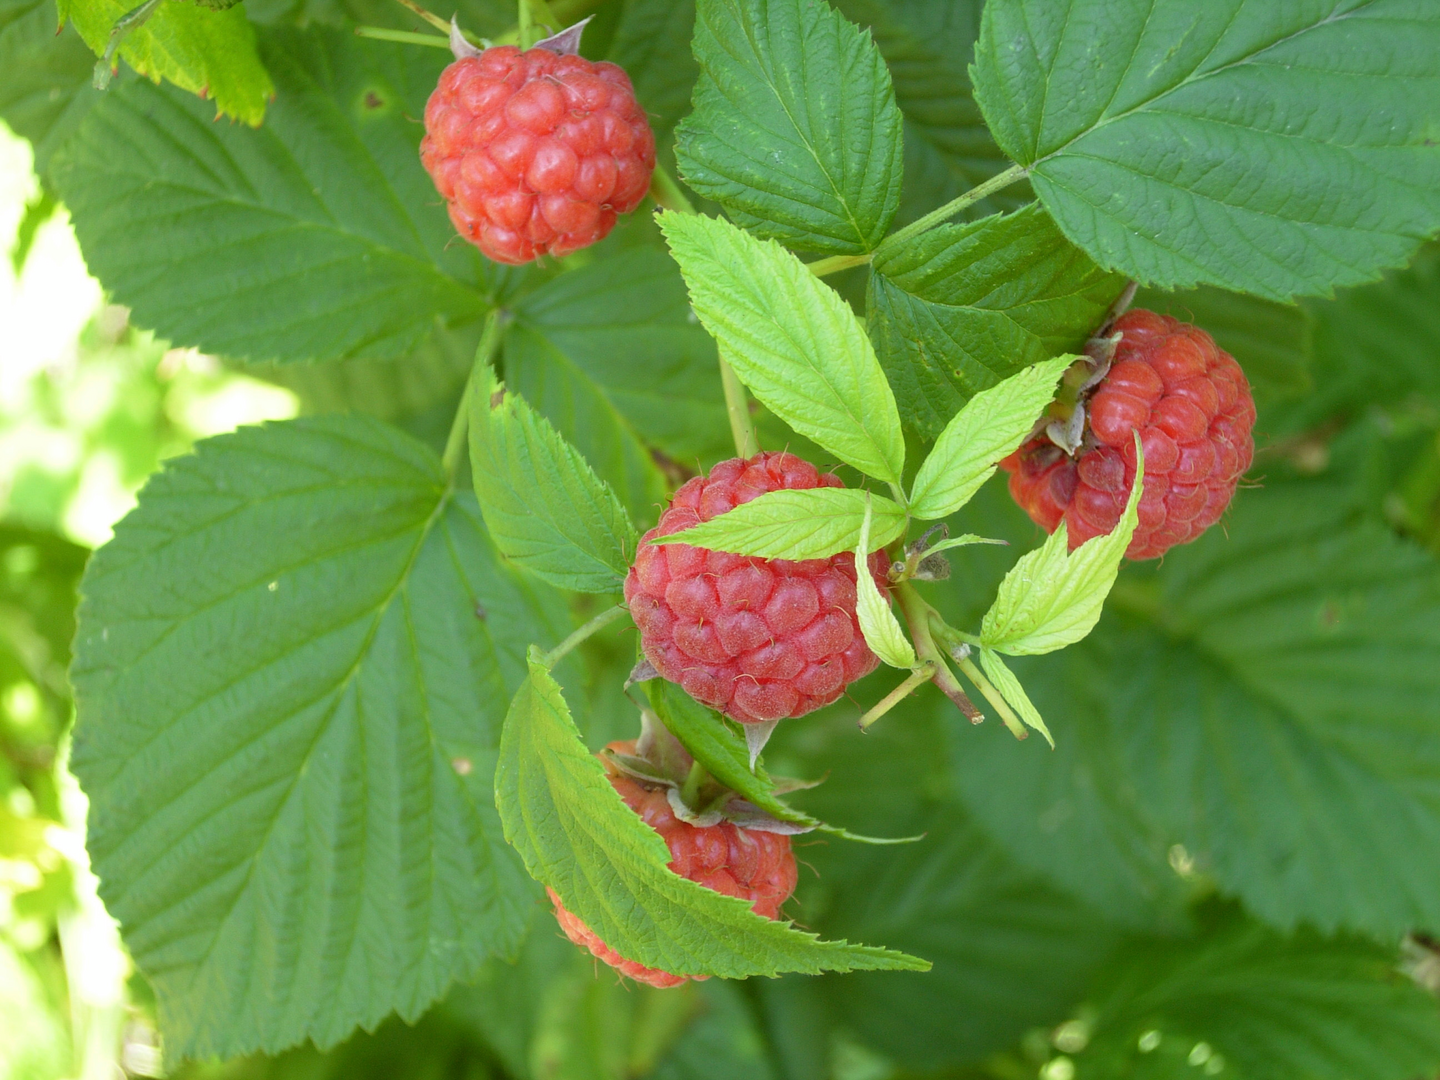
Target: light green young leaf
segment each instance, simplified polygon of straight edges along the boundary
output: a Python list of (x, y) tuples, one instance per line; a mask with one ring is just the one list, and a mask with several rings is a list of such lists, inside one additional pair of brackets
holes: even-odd
[(1078, 352), (1124, 287), (1125, 278), (1102, 270), (1066, 238), (1040, 204), (1033, 202), (1018, 211), (963, 224), (943, 225), (897, 245), (885, 245), (876, 255), (867, 298), (868, 329), (896, 393), (906, 424), (928, 437), (936, 437), (947, 422), (974, 394), (1029, 366), (1059, 354)]
[(91, 802), (88, 842), (104, 902), (157, 995), (168, 1059), (273, 1053), (307, 1039), (326, 1047), (396, 1011), (413, 1022), (456, 980), (516, 946), (529, 920), (535, 892), (501, 837), (490, 784), (506, 698), (525, 678), (524, 642), (557, 642), (569, 627), (563, 599), (503, 567), (469, 494), (452, 494), (435, 456), (423, 445), (370, 417), (332, 416), (250, 428), (202, 442), (194, 455), (170, 459), (86, 570), (72, 678), (78, 713), (72, 766)]
[(775, 783), (760, 763), (752, 771), (747, 741), (715, 712), (697, 702), (676, 685), (662, 679), (655, 679), (647, 684), (647, 692), (652, 705), (666, 727), (716, 780), (774, 817), (858, 842), (885, 845), (911, 842), (919, 838), (880, 839), (859, 835), (823, 822), (788, 805), (776, 795)]
[[(214, 121), (214, 107), (172, 87), (129, 79), (100, 95), (52, 166), (53, 179), (70, 212), (88, 267), (140, 325), (175, 343), (238, 360), (286, 362), (404, 357), (440, 327), (478, 323), (515, 270), (487, 262), (472, 245), (453, 243), (454, 231), (418, 158), (419, 125), (415, 124), (444, 64), (439, 50), (400, 48), (314, 27), (304, 33), (260, 30), (262, 50), (279, 89), (261, 129)], [(167, 0), (160, 12), (199, 9)]]
[(805, 267), (798, 258), (773, 241), (760, 241), (728, 222), (704, 216), (666, 212), (659, 220), (687, 283), (693, 308), (741, 379), (760, 400), (791, 427), (867, 475), (898, 485), (904, 462), (904, 441), (894, 397), (862, 325), (845, 302)]
[[(142, 24), (130, 30), (122, 40), (117, 53), (138, 72), (158, 82), (162, 78), (187, 91), (213, 100), (219, 116), (232, 116), (253, 127), (260, 125), (275, 88), (257, 52), (255, 32), (239, 4), (219, 12), (198, 3), (163, 3)], [(134, 6), (127, 0), (59, 0), (60, 19), (72, 21), (85, 41), (98, 57), (104, 52), (116, 21)]]
[(999, 146), (1028, 170), (1032, 186), (1067, 236), (1102, 266), (1166, 289), (1209, 283), (1278, 300), (1374, 280), (1383, 268), (1402, 265), (1440, 225), (1440, 147), (1434, 103), (1440, 99), (1440, 8), (1411, 0), (1223, 0), (1199, 5), (1191, 0), (996, 0), (986, 4), (974, 68), (975, 94)]
[(868, 558), (872, 550), (871, 540), (872, 513), (868, 497), (858, 544), (854, 551), (857, 579), (857, 619), (867, 643), (876, 656), (892, 667), (910, 669), (916, 665), (917, 659), (913, 648), (892, 611), (888, 597), (881, 594), (869, 571)]
[(581, 455), (520, 397), (502, 386), (489, 367), (472, 388), (469, 406), (469, 444), (474, 486), (487, 526), (499, 549), (517, 565), (560, 587), (587, 592), (610, 592), (619, 588), (631, 563), (639, 536), (613, 492), (597, 477)]
[(992, 649), (982, 646), (980, 653), (981, 664), (987, 677), (1008, 703), (1012, 706), (1027, 725), (1040, 733), (1054, 749), (1055, 743), (1038, 710), (1031, 701), (1023, 686), (1006, 665), (1000, 655)]
[(682, 532), (655, 538), (651, 544), (683, 543), (702, 548), (760, 557), (799, 560), (822, 558), (857, 547), (868, 506), (873, 512), (871, 545), (876, 548), (884, 547), (903, 534), (906, 526), (905, 509), (892, 500), (857, 489), (820, 488), (805, 490), (776, 490)]
[(1078, 357), (1067, 354), (1033, 365), (993, 387), (978, 394), (950, 420), (921, 467), (912, 486), (911, 513), (919, 519), (940, 519), (961, 508), (994, 473), (998, 462), (1019, 447), (1054, 397), (1057, 380)]
[(496, 777), (496, 800), (507, 838), (519, 852), (532, 876), (557, 893), (565, 905), (621, 956), (672, 973), (740, 978), (794, 971), (816, 974), (824, 970), (926, 970), (928, 962), (880, 948), (824, 940), (755, 914), (745, 901), (721, 895), (668, 869), (670, 854), (663, 839), (622, 802), (596, 758), (588, 752), (555, 680), (532, 649), (528, 678), (514, 697), (506, 719)]
[(853, 254), (871, 250), (881, 241), (898, 207), (903, 167), (902, 122), (885, 64), (870, 38), (821, 0), (698, 0), (693, 49), (702, 71), (694, 93), (694, 112), (677, 128), (676, 154), (686, 182), (699, 193), (720, 203), (738, 224), (762, 237), (776, 238), (795, 248), (832, 254)]
[(1063, 521), (1042, 547), (1023, 556), (1003, 579), (996, 600), (983, 619), (980, 639), (984, 647), (1012, 655), (1033, 655), (1054, 651), (1083, 639), (1096, 625), (1138, 521), (1138, 505), (1143, 489), (1144, 470), (1143, 451), (1136, 436), (1137, 475), (1120, 521), (1111, 533), (1094, 537), (1068, 554), (1067, 528)]

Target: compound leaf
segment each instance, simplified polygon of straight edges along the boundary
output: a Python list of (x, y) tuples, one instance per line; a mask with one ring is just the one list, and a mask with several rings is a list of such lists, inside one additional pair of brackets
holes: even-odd
[(1440, 10), (1413, 0), (1308, 0), (1280, 5), (1266, 0), (1234, 0), (1198, 5), (1185, 0), (1000, 0), (986, 5), (974, 68), (977, 99), (1000, 146), (1029, 171), (1031, 183), (1066, 235), (1102, 266), (1165, 289), (1210, 284), (1280, 300), (1374, 280), (1382, 269), (1403, 264), (1440, 225), (1440, 144), (1435, 137), (1440, 97)]
[(1122, 277), (1102, 270), (1062, 235), (1053, 220), (1037, 202), (1014, 213), (992, 216), (967, 224), (944, 225), (876, 254), (867, 300), (870, 334), (896, 392), (907, 423), (927, 437), (936, 437), (960, 406), (978, 392), (1032, 364), (1065, 352), (1078, 352), (1125, 285)]
[(520, 397), (498, 382), (492, 369), (486, 368), (487, 377), (477, 381), (470, 395), (469, 447), (474, 486), (489, 531), (503, 554), (516, 564), (559, 587), (588, 592), (606, 592), (618, 590), (631, 563), (639, 537), (613, 491), (598, 478), (583, 457)]
[(78, 716), (72, 765), (90, 800), (89, 848), (105, 900), (139, 966), (156, 989), (168, 1055), (184, 1058), (275, 1051), (308, 1038), (325, 1047), (397, 1010), (412, 1022), (456, 979), (470, 976), (487, 956), (511, 952), (527, 924), (534, 893), (501, 838), (490, 787), (504, 696), (523, 679), (523, 644), (562, 637), (568, 620), (558, 598), (536, 591), (499, 564), (470, 496), (450, 494), (436, 458), (420, 444), (371, 418), (336, 416), (249, 428), (204, 442), (153, 478), (84, 575), (73, 680)]
[[(427, 50), (403, 50), (338, 32), (314, 31), (264, 35), (263, 53), (278, 82), (278, 96), (262, 129), (215, 123), (209, 106), (176, 90), (135, 79), (112, 89), (91, 109), (55, 167), (55, 180), (70, 211), (88, 266), (140, 324), (175, 342), (238, 359), (291, 361), (404, 355), (441, 324), (473, 323), (485, 313), (494, 270), (466, 243), (448, 247), (454, 232), (416, 155), (420, 129), (406, 117), (420, 115), (443, 63)], [(166, 3), (162, 10), (190, 9), (188, 4)]]
[(725, 220), (668, 212), (659, 219), (690, 291), (692, 306), (742, 380), (766, 406), (798, 432), (866, 474), (898, 485), (904, 461), (904, 439), (894, 398), (863, 327), (843, 300), (776, 242), (758, 240)]
[(505, 724), (496, 779), (496, 800), (509, 842), (516, 847), (533, 877), (559, 894), (566, 907), (621, 956), (669, 972), (739, 978), (793, 971), (888, 969), (926, 970), (927, 962), (880, 948), (823, 940), (755, 914), (744, 901), (718, 894), (667, 869), (670, 855), (663, 839), (622, 802), (598, 761), (587, 751), (555, 680), (532, 649), (529, 677), (514, 697)]
[(763, 237), (778, 239), (795, 248), (833, 254), (851, 254), (872, 250), (883, 237), (898, 208), (902, 175), (902, 122), (883, 59), (867, 36), (820, 0), (698, 0), (693, 50), (702, 70), (694, 92), (695, 111), (677, 128), (676, 154), (686, 182), (697, 192), (720, 203), (737, 223)]

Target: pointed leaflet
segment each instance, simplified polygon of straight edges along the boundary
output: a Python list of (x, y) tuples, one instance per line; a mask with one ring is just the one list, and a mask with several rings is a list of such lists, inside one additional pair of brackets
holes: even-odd
[(1032, 186), (1067, 236), (1103, 266), (1165, 289), (1207, 283), (1280, 300), (1373, 280), (1384, 267), (1402, 265), (1440, 225), (1440, 143), (1435, 138), (1440, 87), (1440, 8), (1411, 0), (1233, 0), (1204, 4), (1183, 0), (997, 0), (986, 5), (974, 68), (977, 99), (1000, 146), (1029, 171)]
[(1096, 982), (1091, 1041), (1074, 1059), (1081, 1080), (1143, 1075), (1164, 1080), (1205, 1076), (1322, 1080), (1397, 1080), (1432, 1075), (1440, 1065), (1440, 1013), (1432, 996), (1396, 972), (1394, 948), (1351, 937), (1325, 939), (1307, 929), (1285, 938), (1232, 912), (1212, 908), (1201, 912), (1207, 927), (1193, 938), (1135, 938), (1124, 944)]
[(943, 225), (899, 245), (888, 245), (877, 252), (867, 300), (870, 333), (900, 402), (906, 423), (932, 438), (969, 397), (1032, 364), (1062, 353), (1079, 351), (1126, 283), (1121, 276), (1103, 271), (1062, 235), (1042, 206), (1033, 203), (1019, 211), (960, 225)]
[(695, 311), (741, 379), (760, 400), (789, 425), (847, 463), (877, 479), (898, 484), (904, 461), (904, 442), (894, 398), (863, 327), (845, 302), (792, 255), (773, 241), (760, 241), (723, 220), (667, 211), (659, 220), (687, 283)]
[(520, 397), (502, 386), (488, 366), (471, 388), (469, 434), (472, 477), (487, 527), (502, 553), (519, 566), (560, 587), (588, 592), (607, 592), (619, 589), (631, 562), (639, 537), (612, 491), (598, 479), (583, 457)]
[(598, 761), (585, 749), (557, 683), (532, 649), (528, 677), (512, 701), (505, 724), (496, 779), (496, 799), (507, 837), (536, 879), (555, 890), (566, 906), (622, 957), (669, 972), (738, 978), (792, 971), (817, 973), (823, 970), (927, 969), (927, 962), (879, 948), (826, 941), (754, 914), (744, 901), (719, 894), (668, 870), (669, 852), (663, 839), (622, 802)]
[(1020, 446), (1054, 397), (1057, 379), (1078, 357), (1067, 354), (1036, 364), (975, 396), (946, 426), (912, 483), (911, 512), (920, 519), (938, 519), (948, 516), (963, 506), (996, 470), (996, 464)]
[[(199, 3), (163, 3), (141, 24), (127, 31), (120, 43), (117, 54), (139, 73), (158, 82), (162, 78), (193, 94), (212, 99), (219, 116), (230, 116), (258, 127), (276, 90), (257, 52), (254, 27), (247, 21), (243, 6), (218, 11)], [(60, 19), (71, 21), (96, 55), (103, 55), (116, 22), (135, 6), (127, 0), (59, 0)]]
[[(452, 244), (454, 231), (417, 156), (421, 128), (408, 117), (420, 116), (445, 60), (440, 50), (404, 49), (333, 30), (261, 31), (261, 46), (279, 92), (260, 130), (214, 121), (213, 107), (173, 88), (133, 79), (100, 95), (51, 171), (72, 218), (88, 267), (142, 325), (175, 343), (236, 359), (290, 361), (402, 357), (441, 325), (479, 322), (488, 308), (487, 297), (517, 273), (488, 263), (470, 244)], [(191, 9), (191, 4), (167, 2), (161, 11)]]
[(523, 678), (522, 642), (558, 640), (568, 627), (563, 602), (502, 568), (469, 495), (451, 495), (435, 458), (424, 446), (371, 418), (334, 416), (247, 429), (204, 442), (151, 479), (85, 575), (73, 669), (78, 718), (72, 766), (90, 799), (89, 847), (107, 908), (120, 921), (130, 952), (157, 992), (167, 1053), (182, 1058), (276, 1051), (309, 1038), (326, 1047), (396, 1011), (412, 1020), (489, 955), (511, 951), (525, 928), (534, 893), (501, 838), (488, 783), (502, 717), (496, 706)]
[(867, 501), (858, 543), (854, 554), (857, 579), (857, 618), (866, 642), (874, 653), (888, 665), (899, 668), (913, 668), (918, 662), (913, 648), (893, 614), (887, 594), (882, 595), (871, 576), (868, 563), (872, 548), (870, 536), (872, 523), (872, 515), (867, 492)]
[(1138, 504), (1143, 488), (1144, 469), (1143, 452), (1136, 436), (1137, 474), (1120, 521), (1109, 534), (1094, 537), (1068, 553), (1067, 527), (1063, 521), (1042, 547), (1022, 557), (1002, 581), (995, 603), (985, 614), (981, 632), (982, 646), (1010, 655), (1032, 655), (1054, 651), (1084, 638), (1096, 624), (1138, 521)]
[[(1053, 750), (1055, 742), (1040, 714), (1031, 701), (1020, 682), (1008, 668), (999, 654), (992, 649), (983, 647), (980, 651), (981, 664), (987, 677), (1007, 702), (1013, 707), (1025, 724), (1041, 733)], [(1022, 729), (1018, 734), (1024, 735)]]
[(890, 499), (857, 489), (818, 488), (806, 490), (782, 490), (769, 492), (683, 532), (655, 538), (651, 543), (684, 543), (697, 547), (760, 557), (799, 560), (822, 558), (857, 547), (868, 507), (872, 510), (871, 546), (878, 550), (903, 535), (906, 525), (905, 509)]
[(899, 204), (902, 169), (902, 122), (885, 64), (870, 39), (821, 0), (698, 0), (693, 49), (702, 71), (694, 93), (695, 110), (677, 129), (676, 155), (686, 183), (702, 195), (719, 202), (740, 226), (800, 249), (835, 254), (871, 251), (885, 234)]

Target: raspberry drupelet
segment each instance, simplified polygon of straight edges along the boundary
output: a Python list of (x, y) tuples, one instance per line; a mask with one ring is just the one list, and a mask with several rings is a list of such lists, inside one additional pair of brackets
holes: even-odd
[[(677, 818), (663, 788), (650, 788), (606, 765), (609, 779), (626, 804), (665, 840), (671, 855), (670, 870), (723, 894), (749, 901), (757, 914), (774, 920), (797, 884), (797, 867), (788, 835), (743, 828), (727, 821), (708, 827), (697, 827)], [(661, 988), (677, 986), (691, 978), (702, 980), (707, 976), (677, 975), (644, 966), (624, 958), (608, 946), (582, 921), (567, 910), (553, 889), (547, 889), (561, 928), (571, 941), (588, 949), (594, 956), (631, 978)], [(634, 741), (612, 742), (608, 748), (627, 755), (635, 752)]]
[(1145, 485), (1138, 507), (1139, 523), (1125, 554), (1132, 559), (1155, 559), (1172, 547), (1195, 539), (1220, 518), (1232, 500), (1239, 479), (1251, 464), (1256, 413), (1250, 387), (1239, 365), (1203, 329), (1138, 308), (1121, 316), (1111, 329), (1121, 334), (1111, 366), (1087, 401), (1086, 436), (1074, 458), (1042, 434), (1000, 463), (1010, 473), (1009, 488), (1013, 498), (1041, 526), (1052, 533), (1064, 519), (1071, 551), (1092, 537), (1110, 532), (1118, 523), (1137, 473), (1132, 433), (1139, 430), (1145, 458)]
[(543, 254), (562, 256), (595, 243), (609, 234), (619, 215), (633, 211), (646, 194), (655, 164), (655, 139), (625, 71), (613, 63), (591, 61), (541, 46), (524, 51), (501, 45), (458, 60), (445, 69), (427, 105), (421, 159), (448, 207), (455, 228), (494, 261), (521, 265)]
[[(716, 465), (707, 476), (690, 479), (680, 488), (654, 528), (645, 534), (624, 585), (626, 602), (641, 633), (643, 653), (661, 676), (679, 685), (695, 699), (743, 723), (759, 723), (803, 715), (837, 700), (845, 687), (874, 670), (878, 661), (864, 640), (856, 615), (855, 563), (849, 552), (800, 562), (716, 552), (683, 544), (651, 545), (647, 540), (684, 531), (773, 490), (844, 486), (839, 479), (788, 453), (767, 452), (748, 459), (732, 459)], [(869, 566), (878, 586), (885, 591), (888, 562), (882, 551), (872, 554)]]

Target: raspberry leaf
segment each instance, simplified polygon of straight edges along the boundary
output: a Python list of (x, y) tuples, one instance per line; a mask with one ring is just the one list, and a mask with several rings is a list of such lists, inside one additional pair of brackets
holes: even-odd
[(654, 544), (683, 543), (708, 549), (761, 557), (800, 560), (822, 558), (856, 549), (869, 505), (872, 512), (871, 550), (884, 547), (902, 535), (907, 523), (905, 509), (892, 500), (856, 489), (817, 488), (806, 490), (780, 490), (767, 493), (690, 529), (651, 540)]
[(981, 664), (987, 677), (1008, 703), (1013, 707), (1025, 724), (1039, 732), (1054, 749), (1055, 743), (1039, 712), (1033, 704), (1021, 684), (994, 649), (982, 647), (980, 651)]
[[(52, 170), (90, 268), (139, 323), (176, 343), (237, 359), (293, 361), (405, 355), (441, 324), (477, 323), (489, 307), (486, 297), (515, 273), (495, 270), (469, 244), (450, 245), (454, 232), (417, 157), (420, 128), (406, 118), (421, 115), (445, 56), (437, 50), (401, 50), (334, 30), (261, 34), (262, 51), (277, 81), (278, 97), (259, 131), (215, 121), (212, 107), (175, 89), (136, 79), (110, 89), (91, 109)], [(188, 4), (166, 3), (161, 11), (188, 9)]]
[(857, 618), (866, 642), (877, 657), (892, 667), (910, 669), (916, 667), (917, 659), (914, 649), (893, 613), (888, 597), (881, 594), (871, 575), (868, 564), (871, 551), (872, 507), (868, 493), (858, 543), (855, 549), (855, 563), (857, 579)]
[(1079, 0), (1059, 6), (1038, 0), (1000, 0), (986, 5), (973, 71), (977, 98), (1000, 147), (1028, 170), (1032, 185), (1065, 234), (1102, 266), (1166, 289), (1207, 283), (1279, 300), (1373, 280), (1384, 267), (1402, 265), (1440, 225), (1440, 148), (1434, 137), (1440, 82), (1440, 11), (1408, 0), (1313, 0), (1290, 4), (1243, 0), (1197, 6), (1187, 0)]
[(620, 588), (638, 543), (638, 535), (614, 493), (595, 474), (583, 457), (518, 395), (503, 386), (488, 367), (472, 388), (470, 400), (469, 445), (474, 486), (490, 534), (506, 558), (554, 585), (583, 592), (611, 592)]
[(72, 27), (56, 35), (58, 20), (53, 0), (7, 0), (0, 4), (0, 70), (6, 74), (0, 81), (0, 116), (14, 133), (32, 142), (36, 174), (45, 178), (55, 148), (61, 145), (86, 108), (101, 97), (90, 86), (95, 57)]
[(796, 248), (830, 254), (857, 254), (877, 247), (898, 209), (903, 168), (902, 121), (884, 61), (870, 39), (821, 0), (698, 0), (693, 49), (702, 70), (694, 92), (695, 111), (676, 129), (676, 155), (686, 182), (697, 192), (720, 203), (741, 227)]
[(911, 513), (920, 520), (945, 518), (966, 504), (996, 470), (998, 462), (1016, 450), (1028, 438), (1053, 397), (1061, 374), (1079, 357), (1068, 353), (1036, 364), (973, 397), (946, 425), (911, 486)]
[(669, 972), (739, 978), (793, 971), (815, 974), (825, 970), (927, 970), (926, 961), (880, 948), (824, 940), (755, 914), (744, 901), (719, 894), (668, 869), (670, 854), (662, 838), (625, 805), (581, 739), (559, 687), (537, 651), (531, 650), (528, 677), (512, 700), (505, 724), (496, 776), (496, 799), (507, 839), (517, 849), (533, 877), (556, 891), (566, 906), (622, 957)]
[[(495, 705), (523, 680), (522, 642), (559, 640), (569, 626), (563, 601), (502, 567), (470, 495), (449, 492), (437, 458), (423, 445), (370, 417), (333, 416), (250, 428), (207, 441), (154, 476), (86, 573), (72, 676), (78, 713), (72, 766), (91, 802), (88, 844), (107, 909), (120, 921), (129, 950), (156, 990), (168, 1054), (180, 1059), (276, 1051), (309, 1038), (326, 1047), (396, 1011), (413, 1022), (457, 978), (467, 978), (488, 955), (510, 953), (524, 932), (535, 891), (501, 839), (489, 782), (503, 714)], [(371, 972), (339, 994), (321, 990), (343, 970)]]
[(958, 408), (978, 392), (1031, 365), (1061, 353), (1078, 352), (1126, 284), (1122, 277), (1102, 270), (1065, 238), (1040, 204), (1033, 203), (1021, 210), (961, 225), (944, 225), (877, 253), (867, 299), (870, 335), (898, 397), (905, 421), (926, 437), (937, 436)]
[(1286, 938), (1233, 912), (1212, 909), (1201, 913), (1211, 925), (1191, 938), (1137, 937), (1125, 943), (1097, 978), (1093, 993), (1101, 1008), (1086, 1024), (1088, 1043), (1075, 1056), (1076, 1076), (1088, 1080), (1121, 1076), (1178, 1077), (1209, 1075), (1255, 1077), (1309, 1077), (1332, 1080), (1356, 1076), (1389, 1080), (1432, 1074), (1440, 1064), (1440, 1032), (1434, 999), (1408, 979), (1396, 976), (1394, 948), (1353, 937), (1323, 938), (1308, 928)]
[[(241, 6), (215, 11), (199, 3), (163, 3), (143, 23), (127, 31), (119, 46), (117, 54), (139, 73), (159, 82), (162, 78), (188, 92), (213, 100), (218, 116), (230, 116), (252, 126), (260, 125), (275, 87), (257, 52), (255, 31)], [(97, 56), (103, 55), (116, 22), (134, 6), (127, 0), (58, 0), (60, 20), (70, 21)]]
[[(968, 68), (980, 23), (981, 4), (975, 0), (840, 0), (834, 5), (848, 18), (869, 30), (889, 68), (898, 105), (905, 119), (904, 180), (897, 223), (907, 223), (949, 202), (1011, 164), (992, 139), (970, 91)], [(980, 217), (1002, 209), (1014, 209), (1031, 198), (1022, 184), (969, 207), (969, 217)]]
[(724, 220), (668, 211), (658, 219), (689, 288), (693, 308), (743, 382), (767, 407), (797, 431), (865, 474), (898, 486), (904, 463), (904, 438), (893, 394), (862, 326), (847, 304), (791, 254), (774, 242), (758, 240)]
[(1137, 436), (1135, 441), (1138, 465), (1136, 478), (1119, 522), (1110, 533), (1096, 536), (1069, 553), (1067, 529), (1063, 521), (1042, 547), (1023, 556), (1001, 582), (996, 600), (983, 618), (981, 633), (981, 646), (1009, 655), (1031, 655), (1051, 652), (1083, 639), (1097, 623), (1105, 600), (1114, 583), (1124, 554), (1138, 523), (1138, 504), (1143, 489), (1144, 469), (1143, 453)]

